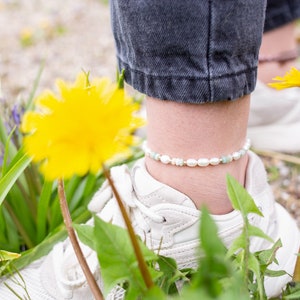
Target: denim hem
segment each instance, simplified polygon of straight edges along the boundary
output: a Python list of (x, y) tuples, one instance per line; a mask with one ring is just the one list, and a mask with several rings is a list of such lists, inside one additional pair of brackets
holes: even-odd
[(257, 66), (237, 73), (235, 73), (208, 79), (206, 78), (188, 76), (158, 76), (145, 73), (141, 71), (135, 70), (119, 59), (118, 62), (119, 70), (125, 70), (125, 81), (138, 91), (148, 96), (164, 100), (171, 100), (175, 102), (197, 104), (220, 102), (218, 101), (234, 100), (251, 93), (255, 87), (257, 76)]
[(296, 20), (300, 18), (300, 1), (298, 0), (283, 1), (279, 2), (280, 1), (269, 1), (267, 6), (265, 22), (264, 31), (265, 32), (272, 30), (285, 25)]

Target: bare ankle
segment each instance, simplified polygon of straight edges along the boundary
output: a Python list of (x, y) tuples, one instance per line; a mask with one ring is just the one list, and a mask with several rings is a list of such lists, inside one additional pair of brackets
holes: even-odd
[(217, 166), (199, 167), (192, 168), (186, 167), (180, 167), (169, 165), (164, 165), (149, 158), (146, 158), (146, 165), (149, 172), (155, 179), (187, 195), (194, 203), (196, 207), (200, 209), (203, 205), (207, 207), (212, 214), (225, 214), (230, 212), (233, 208), (227, 194), (226, 175), (229, 174), (236, 178), (243, 186), (245, 182), (245, 177), (248, 159), (247, 155), (238, 161), (227, 164), (221, 164)]

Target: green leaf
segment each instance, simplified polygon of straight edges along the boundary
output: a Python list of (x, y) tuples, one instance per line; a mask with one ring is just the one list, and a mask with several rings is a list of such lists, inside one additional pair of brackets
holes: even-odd
[(17, 229), (20, 236), (20, 241), (22, 246), (25, 243), (27, 247), (31, 248), (35, 245), (36, 237), (36, 226), (35, 222), (33, 218), (33, 214), (28, 204), (24, 199), (24, 196), (15, 184), (10, 190), (5, 199), (6, 199), (4, 204), (5, 208), (8, 212), (14, 223), (13, 227)]
[(95, 250), (95, 244), (94, 227), (90, 225), (82, 224), (73, 224), (73, 226), (76, 231), (81, 242), (90, 247), (90, 248)]
[[(127, 292), (127, 299), (137, 299), (137, 297), (145, 293), (146, 287), (139, 269), (127, 230), (103, 221), (95, 216), (94, 239), (96, 243), (96, 249), (101, 268), (101, 272), (104, 284), (104, 290), (106, 294), (115, 286), (124, 282), (127, 282), (129, 286)], [(157, 256), (141, 242), (140, 243), (141, 249), (146, 262), (157, 260)], [(152, 269), (151, 275), (155, 278), (155, 274)]]
[[(288, 283), (285, 290), (283, 291), (282, 295), (282, 299), (295, 299), (299, 300), (300, 298), (300, 282), (297, 282), (293, 281), (289, 283)], [(289, 297), (291, 298), (288, 298)]]
[[(18, 151), (12, 159), (7, 167), (4, 171), (2, 175), (3, 176), (21, 159), (24, 155), (24, 148), (25, 147), (21, 146)], [(24, 172), (19, 176), (18, 180), (23, 187), (24, 187), (26, 193), (27, 191), (28, 193), (28, 188), (24, 173)]]
[[(94, 193), (97, 182), (97, 176), (93, 174), (90, 173), (87, 175), (86, 182), (84, 190), (83, 197), (86, 198), (92, 194), (93, 193)], [(102, 181), (99, 185), (99, 186), (102, 185)]]
[(76, 189), (75, 189), (73, 194), (72, 197), (69, 197), (69, 207), (70, 211), (72, 211), (77, 207), (80, 205), (83, 195), (86, 183), (86, 178), (81, 179), (79, 178), (80, 179), (76, 186)]
[(45, 238), (47, 230), (47, 217), (49, 206), (51, 196), (52, 192), (53, 182), (49, 182), (45, 181), (43, 185), (41, 193), (38, 204), (37, 215), (37, 241), (38, 243), (42, 241)]
[(0, 205), (1, 205), (6, 196), (9, 192), (11, 188), (14, 184), (18, 178), (29, 164), (30, 164), (31, 160), (32, 159), (25, 154), (13, 165), (13, 166), (0, 180)]
[[(10, 149), (12, 142), (11, 143), (11, 138), (15, 130), (16, 126), (15, 126), (7, 137), (7, 140), (5, 142), (5, 148), (3, 160), (2, 167), (2, 173), (1, 177), (5, 174), (7, 165), (8, 157), (9, 157)], [(11, 155), (15, 154), (17, 153), (11, 153)], [(12, 160), (12, 157), (11, 158)]]
[(125, 69), (122, 69), (121, 73), (117, 72), (117, 84), (119, 89), (124, 89), (124, 85), (125, 73)]
[(172, 258), (169, 257), (159, 256), (157, 262), (159, 266), (159, 270), (164, 274), (158, 279), (157, 285), (161, 288), (162, 291), (169, 295), (171, 294), (178, 293), (177, 287), (175, 282), (181, 279), (182, 283), (188, 279), (185, 280), (185, 274), (187, 273), (184, 273), (178, 270), (176, 261)]
[(226, 251), (226, 249), (223, 243), (219, 237), (218, 234), (218, 230), (217, 226), (211, 217), (208, 211), (204, 206), (201, 211), (202, 212), (201, 216), (200, 227), (200, 239), (201, 247), (204, 251), (207, 256), (218, 255), (225, 255)]
[(9, 252), (4, 250), (0, 250), (0, 261), (14, 260), (15, 259), (21, 256), (19, 255), (21, 254), (17, 253)]
[(274, 270), (266, 269), (265, 274), (265, 276), (272, 277), (278, 277), (283, 276), (287, 274), (287, 272), (283, 270)]
[(289, 295), (283, 297), (284, 300), (286, 299), (287, 300), (299, 300), (300, 298), (300, 291), (296, 291), (296, 292)]
[(34, 102), (33, 104), (34, 96), (35, 94), (39, 84), (42, 73), (44, 67), (45, 61), (42, 61), (42, 62), (39, 69), (36, 77), (33, 83), (33, 86), (30, 92), (28, 99), (26, 101), (26, 110), (32, 110), (33, 108)]
[(235, 178), (228, 174), (226, 177), (227, 183), (227, 192), (232, 204), (233, 208), (240, 211), (245, 218), (249, 213), (254, 213), (260, 216), (263, 216), (262, 212), (259, 210), (250, 194), (246, 191), (246, 190)]
[(6, 128), (3, 122), (2, 118), (0, 118), (0, 141), (3, 145), (7, 145), (6, 148), (7, 148), (8, 156), (11, 159), (16, 155), (17, 151), (16, 147), (14, 145), (10, 139), (7, 133)]
[(260, 267), (258, 259), (256, 258), (254, 254), (250, 253), (249, 252), (248, 261), (248, 268), (254, 273), (256, 278), (256, 282), (258, 286), (259, 296), (260, 294), (260, 299), (263, 299), (264, 295), (264, 289), (262, 280), (260, 272)]
[[(54, 245), (63, 240), (67, 237), (67, 233), (65, 229), (65, 226), (62, 224), (50, 233), (48, 237), (45, 240), (35, 247), (25, 252), (23, 252), (21, 257), (13, 261), (14, 268), (21, 269), (25, 267), (34, 261), (49, 253), (52, 249)], [(74, 223), (79, 223), (86, 222), (90, 216), (90, 212), (86, 210), (85, 209), (84, 213), (74, 220)]]
[(69, 179), (69, 180), (65, 182), (65, 192), (69, 207), (70, 211), (73, 209), (70, 206), (70, 205), (78, 187), (83, 180), (83, 178), (81, 178), (78, 176), (73, 176), (73, 177)]
[(4, 225), (5, 227), (1, 231), (1, 240), (0, 249), (5, 249), (5, 250), (17, 252), (20, 251), (20, 243), (19, 234), (16, 229), (15, 225), (11, 217), (3, 205), (1, 208), (2, 213), (0, 217), (1, 221), (5, 223)]
[[(181, 292), (179, 296), (172, 298), (174, 300), (206, 300), (219, 299), (216, 297), (212, 297), (203, 289), (199, 288), (195, 289), (190, 287), (185, 287)], [(231, 299), (234, 300), (236, 299)]]
[(149, 290), (147, 290), (142, 299), (145, 300), (166, 300), (167, 298), (167, 297), (159, 287), (155, 286)]
[(211, 217), (207, 209), (203, 207), (200, 222), (200, 234), (201, 256), (199, 262), (199, 267), (197, 271), (193, 276), (192, 285), (195, 289), (202, 289), (206, 291), (206, 293), (212, 297), (219, 297), (224, 291), (222, 281), (226, 278), (233, 276), (233, 268), (226, 256), (227, 251), (224, 245), (218, 235), (218, 230), (217, 226)]
[(262, 238), (272, 243), (274, 243), (274, 241), (266, 234), (259, 228), (250, 224), (248, 224), (247, 227), (248, 229), (248, 233), (249, 237), (252, 236), (254, 236)]
[(227, 252), (226, 256), (229, 257), (230, 257), (241, 249), (245, 249), (247, 246), (247, 239), (243, 230), (242, 234), (237, 237), (233, 242)]
[(276, 262), (275, 256), (277, 251), (281, 246), (282, 248), (282, 243), (280, 239), (273, 244), (273, 245), (271, 249), (264, 250), (258, 253), (258, 256), (257, 254), (260, 264), (261, 265), (269, 266), (274, 260)]

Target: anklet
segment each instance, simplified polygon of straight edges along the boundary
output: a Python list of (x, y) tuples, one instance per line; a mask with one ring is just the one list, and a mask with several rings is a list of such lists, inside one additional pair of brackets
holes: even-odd
[(250, 139), (247, 139), (243, 147), (237, 151), (227, 155), (222, 155), (221, 157), (205, 158), (194, 159), (194, 158), (185, 159), (181, 158), (172, 158), (168, 155), (163, 154), (163, 155), (153, 151), (147, 146), (146, 140), (143, 145), (143, 149), (145, 153), (145, 155), (155, 160), (164, 164), (171, 164), (175, 166), (201, 167), (205, 167), (211, 165), (213, 166), (221, 164), (226, 164), (238, 160), (246, 154), (249, 149), (251, 145)]

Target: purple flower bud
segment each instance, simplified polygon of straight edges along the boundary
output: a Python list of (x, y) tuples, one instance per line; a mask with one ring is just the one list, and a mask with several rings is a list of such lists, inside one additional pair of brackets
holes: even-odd
[(19, 107), (15, 104), (12, 109), (12, 116), (14, 123), (18, 126), (20, 125), (21, 121), (21, 115), (19, 109)]

